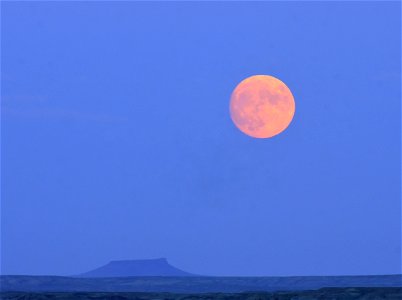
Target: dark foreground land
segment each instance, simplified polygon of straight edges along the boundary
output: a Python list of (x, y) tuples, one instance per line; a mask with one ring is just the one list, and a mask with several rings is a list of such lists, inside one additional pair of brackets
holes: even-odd
[(402, 288), (323, 288), (323, 289), (308, 291), (304, 291), (266, 292), (223, 293), (187, 294), (159, 293), (107, 293), (63, 292), (44, 293), (22, 292), (7, 292), (0, 294), (2, 300), (64, 300), (71, 299), (82, 300), (96, 300), (101, 299), (124, 300), (185, 300), (196, 299), (203, 300), (216, 299), (253, 300), (312, 300), (316, 299), (331, 300), (363, 299), (372, 300), (388, 299), (397, 300), (402, 299)]
[(0, 287), (2, 292), (9, 292), (13, 291), (26, 292), (95, 292), (99, 293), (112, 292), (132, 293), (136, 292), (159, 293), (167, 292), (172, 293), (188, 294), (211, 293), (241, 293), (247, 291), (259, 291), (263, 292), (317, 290), (323, 288), (343, 288), (354, 287), (383, 288), (402, 287), (402, 275), (384, 275), (382, 276), (310, 276), (288, 277), (133, 277), (91, 278), (48, 276), (0, 276)]

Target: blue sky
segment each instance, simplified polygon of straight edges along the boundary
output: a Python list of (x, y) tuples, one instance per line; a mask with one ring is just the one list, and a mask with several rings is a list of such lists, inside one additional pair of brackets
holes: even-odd
[[(401, 79), (400, 36), (400, 3), (396, 2), (164, 2), (2, 2), (2, 82), (2, 274), (48, 274), (65, 275), (81, 273), (112, 260), (167, 257), (170, 263), (189, 272), (214, 275), (320, 275), (401, 273), (400, 83)], [(273, 75), (285, 82), (295, 96), (296, 114), (288, 130), (271, 139), (253, 139), (240, 132), (229, 119), (229, 101), (232, 90), (242, 79), (255, 74)]]

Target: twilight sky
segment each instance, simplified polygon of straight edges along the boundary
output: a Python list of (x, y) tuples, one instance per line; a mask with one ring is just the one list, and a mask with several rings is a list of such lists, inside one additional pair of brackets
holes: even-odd
[[(67, 275), (81, 273), (112, 260), (167, 257), (170, 263), (189, 272), (213, 275), (302, 275), (385, 274), (401, 272), (401, 117), (400, 2), (256, 2), (252, 3), (238, 2), (2, 2), (1, 80), (2, 88), (1, 274), (44, 274)], [(229, 114), (230, 93), (241, 80), (253, 74), (273, 75), (285, 82), (295, 97), (296, 113), (292, 123), (285, 132), (271, 139), (253, 139), (240, 132), (231, 121)]]

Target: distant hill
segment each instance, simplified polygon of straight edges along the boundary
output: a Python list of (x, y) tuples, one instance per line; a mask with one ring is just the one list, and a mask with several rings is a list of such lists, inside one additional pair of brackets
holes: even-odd
[(105, 277), (130, 277), (135, 276), (139, 277), (150, 276), (175, 277), (190, 276), (194, 276), (194, 275), (181, 270), (169, 264), (166, 258), (160, 258), (158, 259), (134, 260), (128, 260), (112, 261), (105, 265), (91, 271), (78, 275), (78, 277), (94, 278)]

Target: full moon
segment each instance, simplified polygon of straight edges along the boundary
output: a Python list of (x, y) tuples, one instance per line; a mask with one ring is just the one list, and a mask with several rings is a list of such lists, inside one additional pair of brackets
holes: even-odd
[(284, 131), (289, 125), (293, 118), (295, 111), (295, 104), (293, 95), (287, 86), (280, 80), (274, 77), (266, 75), (255, 75), (245, 79), (238, 84), (231, 95), (230, 106), (230, 115), (235, 125), (244, 133), (255, 138), (270, 138)]

